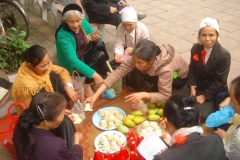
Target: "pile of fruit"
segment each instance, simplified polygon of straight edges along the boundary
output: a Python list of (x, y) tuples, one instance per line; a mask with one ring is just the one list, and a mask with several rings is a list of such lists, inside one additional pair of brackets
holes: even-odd
[(129, 114), (122, 120), (123, 124), (118, 126), (117, 129), (119, 131), (125, 134), (128, 133), (130, 127), (131, 128), (142, 123), (146, 120), (153, 121), (158, 121), (163, 115), (163, 108), (164, 102), (152, 103), (145, 104), (141, 99), (138, 104), (134, 104), (133, 108), (138, 109), (133, 111)]

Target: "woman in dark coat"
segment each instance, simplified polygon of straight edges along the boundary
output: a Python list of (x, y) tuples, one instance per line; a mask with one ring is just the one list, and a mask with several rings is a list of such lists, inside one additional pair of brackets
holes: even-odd
[(196, 100), (199, 104), (199, 108), (201, 116), (201, 122), (205, 122), (208, 115), (217, 110), (214, 103), (214, 99), (217, 94), (221, 92), (225, 92), (228, 90), (227, 83), (227, 79), (229, 72), (230, 67), (231, 59), (230, 53), (220, 44), (218, 40), (219, 36), (219, 25), (217, 20), (209, 17), (207, 17), (201, 21), (200, 25), (200, 29), (198, 35), (199, 43), (194, 44), (191, 50), (191, 59), (189, 67), (188, 82), (186, 86), (174, 94), (182, 94), (194, 96), (196, 97)]
[(164, 106), (164, 115), (166, 118), (166, 130), (171, 136), (171, 141), (172, 145), (166, 150), (159, 154), (155, 156), (153, 160), (211, 160), (209, 159), (216, 160), (226, 160), (226, 157), (224, 148), (223, 143), (221, 139), (218, 135), (214, 134), (207, 136), (202, 136), (203, 131), (199, 124), (200, 117), (198, 108), (196, 105), (196, 98), (192, 96), (188, 97), (184, 97), (182, 96), (176, 95), (167, 100)]
[(72, 150), (67, 149), (67, 141), (63, 139), (54, 135), (50, 130), (57, 128), (62, 122), (64, 118), (65, 108), (68, 105), (64, 97), (58, 93), (44, 92), (45, 93), (40, 93), (33, 97), (29, 107), (21, 114), (18, 122), (15, 128), (13, 136), (13, 141), (16, 149), (18, 160), (79, 160), (83, 160), (83, 151), (79, 144), (82, 137), (82, 133), (75, 132), (73, 136), (73, 146)]

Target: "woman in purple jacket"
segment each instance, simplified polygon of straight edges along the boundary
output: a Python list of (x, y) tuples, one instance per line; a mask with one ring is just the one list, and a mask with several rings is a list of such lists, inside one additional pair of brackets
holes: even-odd
[(21, 114), (18, 122), (15, 128), (13, 136), (13, 141), (16, 149), (18, 160), (73, 160), (83, 160), (83, 151), (79, 144), (82, 137), (82, 133), (75, 132), (74, 137), (74, 145), (72, 151), (68, 150), (67, 146), (67, 142), (63, 139), (55, 136), (50, 130), (57, 128), (62, 121), (63, 121), (65, 109), (67, 103), (63, 96), (57, 93), (43, 92), (45, 93), (40, 93), (33, 97), (29, 107)]

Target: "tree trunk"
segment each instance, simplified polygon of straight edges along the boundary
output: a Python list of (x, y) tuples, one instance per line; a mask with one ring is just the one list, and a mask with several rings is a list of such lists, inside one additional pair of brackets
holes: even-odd
[(0, 17), (0, 39), (2, 39), (6, 40), (6, 35), (2, 22)]

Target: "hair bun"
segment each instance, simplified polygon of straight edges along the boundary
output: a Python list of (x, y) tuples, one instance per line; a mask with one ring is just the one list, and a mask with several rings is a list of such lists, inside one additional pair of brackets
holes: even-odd
[(189, 96), (184, 98), (183, 99), (184, 106), (194, 107), (196, 102), (196, 97), (193, 96)]

